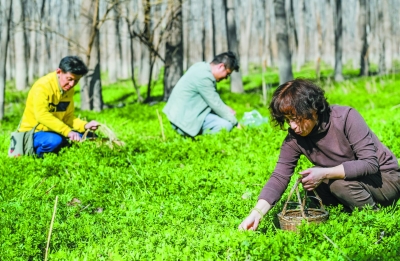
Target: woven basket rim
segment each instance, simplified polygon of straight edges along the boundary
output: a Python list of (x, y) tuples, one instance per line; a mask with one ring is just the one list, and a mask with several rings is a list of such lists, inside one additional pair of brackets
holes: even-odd
[(291, 222), (296, 222), (301, 223), (302, 220), (306, 220), (310, 222), (317, 221), (325, 221), (327, 220), (329, 216), (329, 212), (325, 210), (312, 208), (310, 208), (305, 211), (319, 212), (321, 214), (317, 215), (312, 215), (308, 216), (305, 218), (301, 216), (301, 210), (297, 209), (287, 210), (286, 213), (292, 213), (296, 212), (300, 214), (299, 216), (294, 216), (282, 215), (282, 212), (278, 213), (277, 215), (280, 221)]

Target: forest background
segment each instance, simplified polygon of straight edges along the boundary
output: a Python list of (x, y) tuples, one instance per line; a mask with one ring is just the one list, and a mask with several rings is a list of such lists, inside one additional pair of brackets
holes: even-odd
[[(0, 0), (0, 114), (1, 118), (0, 191), (0, 256), (5, 260), (42, 260), (44, 256), (54, 260), (220, 260), (395, 260), (400, 254), (399, 203), (376, 213), (369, 210), (357, 211), (351, 215), (342, 213), (340, 208), (330, 208), (330, 220), (321, 226), (302, 226), (299, 233), (280, 231), (276, 216), (284, 203), (279, 203), (265, 218), (258, 232), (238, 232), (237, 227), (256, 201), (259, 192), (273, 170), (284, 134), (269, 125), (194, 139), (182, 139), (169, 128), (167, 120), (160, 112), (179, 77), (196, 61), (211, 61), (214, 55), (230, 49), (239, 55), (241, 71), (217, 86), (223, 100), (236, 109), (239, 120), (246, 112), (256, 109), (268, 118), (267, 105), (271, 94), (278, 84), (296, 77), (313, 78), (324, 88), (331, 103), (352, 106), (359, 110), (375, 133), (396, 155), (400, 157), (399, 75), (399, 24), (400, 0), (265, 0), (214, 0), (196, 1), (142, 0), (92, 1), (20, 0)], [(62, 152), (60, 156), (48, 155), (42, 160), (26, 157), (11, 159), (6, 156), (10, 133), (18, 125), (30, 86), (39, 77), (57, 68), (60, 58), (66, 55), (79, 55), (89, 65), (90, 73), (80, 81), (75, 98), (77, 116), (88, 119), (95, 119), (110, 126), (127, 145), (117, 150), (89, 143), (82, 143)], [(296, 171), (309, 167), (309, 162), (302, 158)], [(54, 207), (55, 211), (54, 226), (50, 227)]]
[[(384, 74), (396, 69), (399, 54), (399, 0), (350, 0), (346, 1), (328, 0), (265, 0), (212, 0), (199, 1), (189, 0), (95, 0), (62, 2), (55, 0), (0, 0), (1, 49), (0, 58), (0, 120), (4, 115), (4, 93), (6, 80), (13, 82), (17, 90), (26, 90), (39, 77), (56, 68), (61, 57), (72, 54), (81, 56), (90, 68), (90, 72), (81, 82), (81, 109), (100, 111), (104, 108), (102, 85), (130, 79), (137, 94), (137, 102), (152, 101), (154, 83), (162, 73), (164, 82), (163, 101), (167, 100), (173, 87), (185, 70), (198, 61), (211, 61), (216, 54), (229, 50), (239, 55), (241, 71), (232, 75), (230, 88), (233, 93), (243, 93), (243, 77), (249, 75), (253, 69), (261, 73), (270, 68), (280, 68), (280, 83), (292, 79), (293, 71), (298, 71), (306, 64), (312, 64), (319, 79), (321, 66), (326, 65), (334, 69), (333, 80), (343, 81), (342, 69), (343, 65), (360, 70), (360, 75), (367, 75), (372, 72)], [(147, 85), (147, 90), (142, 94), (139, 88)], [(369, 68), (374, 65), (378, 68)]]

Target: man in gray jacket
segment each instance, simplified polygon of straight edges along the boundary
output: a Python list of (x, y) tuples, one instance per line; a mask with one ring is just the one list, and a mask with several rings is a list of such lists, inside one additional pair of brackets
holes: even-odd
[(235, 126), (241, 128), (235, 116), (236, 113), (222, 101), (216, 90), (216, 82), (227, 78), (234, 71), (238, 71), (239, 67), (237, 57), (231, 52), (226, 52), (216, 56), (211, 63), (201, 62), (196, 63), (190, 67), (186, 73), (180, 78), (173, 90), (163, 111), (166, 115), (171, 123), (172, 127), (181, 135), (193, 137), (205, 133), (216, 133), (223, 129), (229, 131)]

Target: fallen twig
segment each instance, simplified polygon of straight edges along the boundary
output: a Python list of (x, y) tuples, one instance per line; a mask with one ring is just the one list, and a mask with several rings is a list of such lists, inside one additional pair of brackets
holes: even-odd
[(53, 186), (44, 193), (48, 194), (56, 185), (53, 185)]
[(55, 217), (57, 206), (58, 200), (58, 196), (56, 196), (55, 201), (52, 217), (51, 221), (48, 235), (46, 248), (45, 253), (45, 259), (43, 260), (47, 261), (49, 247), (51, 235), (52, 233), (53, 225)]
[(86, 209), (91, 205), (89, 203), (88, 205), (81, 209), (80, 212), (81, 212)]
[(161, 130), (161, 134), (162, 134), (163, 141), (165, 141), (165, 137), (163, 125), (162, 118), (160, 114), (159, 113), (158, 109), (155, 111), (157, 111), (157, 115), (158, 117)]
[(400, 108), (400, 104), (394, 106), (390, 109), (393, 110), (399, 108)]
[(43, 178), (42, 178), (41, 182), (36, 186), (36, 190), (47, 178), (45, 177)]
[(329, 237), (324, 234), (323, 235), (334, 247), (338, 249), (341, 254), (348, 260), (351, 261), (351, 259), (341, 250), (337, 244), (332, 241)]
[(383, 238), (385, 233), (383, 230), (380, 234), (380, 235), (379, 239), (373, 244), (378, 244)]

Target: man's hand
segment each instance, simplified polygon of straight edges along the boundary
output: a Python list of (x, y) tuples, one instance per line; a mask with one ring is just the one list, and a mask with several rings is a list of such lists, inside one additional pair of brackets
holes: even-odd
[(243, 129), (243, 128), (242, 124), (241, 126), (239, 122), (236, 126), (237, 129)]
[(97, 130), (100, 125), (97, 121), (91, 120), (93, 121), (88, 122), (84, 127), (86, 128), (84, 129)]
[(74, 131), (70, 131), (68, 134), (68, 136), (69, 140), (74, 141), (80, 141), (81, 139), (81, 137), (79, 133)]

